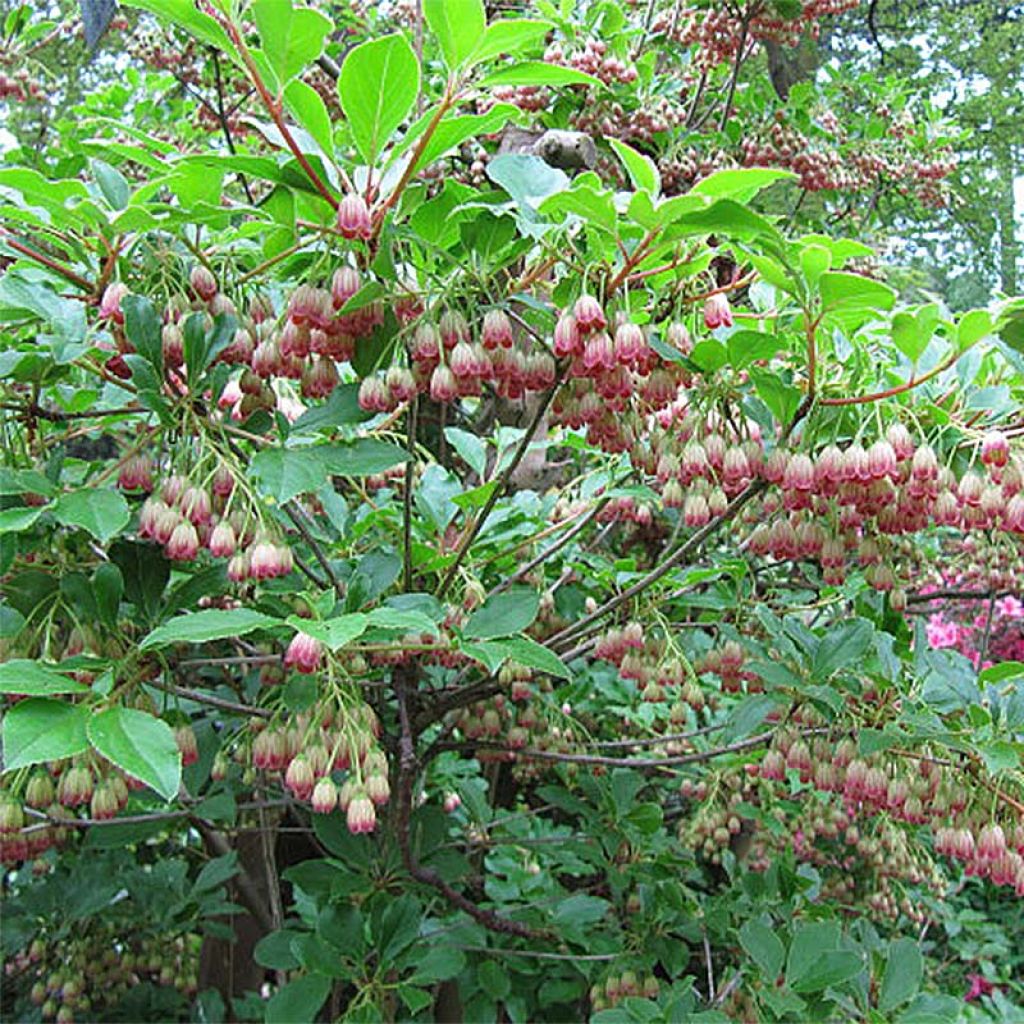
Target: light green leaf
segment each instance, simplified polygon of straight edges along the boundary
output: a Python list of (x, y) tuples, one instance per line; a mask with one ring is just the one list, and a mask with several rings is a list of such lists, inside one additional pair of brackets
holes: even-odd
[(64, 525), (84, 528), (104, 544), (127, 525), (130, 517), (130, 510), (124, 498), (118, 491), (111, 489), (87, 489), (64, 495), (59, 498), (54, 508), (54, 513), (58, 521)]
[(139, 710), (123, 707), (113, 707), (91, 716), (87, 728), (89, 741), (100, 754), (129, 774), (148, 785), (167, 800), (173, 800), (178, 792), (181, 775), (181, 756), (172, 731), (166, 722)]
[(438, 40), (445, 63), (451, 71), (459, 68), (481, 44), (481, 40), (486, 38), (486, 16), (482, 0), (427, 0), (422, 0), (423, 14), (430, 28)]
[(191, 35), (205, 43), (225, 53), (233, 54), (235, 51), (228, 36), (212, 17), (199, 11), (192, 0), (123, 0), (124, 5), (147, 10), (177, 25)]
[(486, 76), (479, 84), (480, 89), (496, 86), (513, 85), (551, 86), (584, 85), (605, 89), (604, 83), (600, 79), (572, 68), (539, 61), (517, 61)]
[(472, 63), (479, 63), (500, 55), (517, 56), (525, 50), (542, 46), (546, 34), (554, 27), (551, 22), (532, 19), (502, 19), (494, 22), (487, 27), (482, 39), (471, 55)]
[(486, 450), (483, 442), (476, 434), (454, 427), (447, 427), (445, 431), (445, 437), (458, 454), (482, 480), (485, 474), (486, 466)]
[(975, 309), (967, 312), (962, 315), (957, 325), (957, 344), (958, 350), (962, 351), (992, 332), (993, 326), (991, 315), (986, 309)]
[(408, 633), (427, 634), (436, 638), (439, 634), (439, 628), (436, 622), (422, 612), (413, 610), (402, 610), (390, 607), (380, 607), (369, 612), (367, 616), (368, 626)]
[(139, 646), (142, 651), (175, 643), (190, 643), (197, 644), (214, 640), (245, 635), (259, 629), (267, 629), (282, 625), (282, 620), (248, 609), (243, 608), (226, 610), (209, 609), (181, 615), (156, 628), (142, 640)]
[(37, 662), (26, 659), (15, 659), (0, 664), (0, 692), (5, 693), (38, 696), (68, 693), (86, 692), (89, 688), (75, 680)]
[(896, 295), (894, 289), (864, 276), (840, 271), (831, 271), (822, 274), (820, 281), (820, 291), (824, 309), (828, 311), (839, 309), (865, 309), (888, 310), (892, 308)]
[(300, 632), (304, 632), (318, 640), (333, 651), (337, 651), (362, 635), (370, 625), (370, 618), (364, 613), (351, 613), (325, 620), (309, 620), (290, 615), (286, 623)]
[(90, 163), (98, 185), (104, 197), (114, 210), (123, 210), (127, 205), (131, 194), (131, 190), (128, 182), (114, 167), (102, 160), (92, 159)]
[(31, 527), (46, 509), (40, 506), (35, 507), (17, 507), (0, 510), (0, 534), (21, 532)]
[(250, 9), (258, 28), (263, 52), (281, 87), (319, 57), (323, 49), (324, 39), (333, 26), (330, 19), (323, 14), (308, 7), (294, 7), (292, 0), (257, 0)]
[(781, 180), (794, 180), (798, 177), (792, 172), (774, 168), (741, 168), (720, 170), (701, 180), (690, 190), (690, 194), (698, 194), (721, 198), (728, 198), (740, 203), (746, 203), (753, 199), (762, 188)]
[(289, 111), (298, 123), (316, 142), (327, 159), (334, 160), (334, 150), (330, 119), (323, 100), (316, 90), (300, 79), (295, 79), (289, 83), (284, 92), (284, 102)]
[(71, 757), (88, 749), (86, 726), (88, 710), (85, 706), (39, 697), (33, 697), (18, 702), (4, 713), (2, 730), (4, 770), (8, 771), (29, 765)]
[(635, 189), (643, 189), (648, 191), (652, 197), (656, 197), (660, 191), (661, 184), (660, 175), (654, 162), (647, 156), (639, 152), (632, 147), (618, 139), (608, 138), (609, 143), (623, 164)]
[(349, 52), (342, 66), (339, 81), (340, 101), (349, 123), (353, 138), (360, 155), (367, 164), (373, 165), (390, 138), (412, 109), (419, 91), (420, 69), (415, 54), (404, 36), (396, 33), (358, 45)]
[(865, 966), (859, 954), (848, 951), (834, 950), (822, 953), (812, 961), (802, 973), (791, 982), (791, 987), (794, 992), (801, 993), (817, 992), (851, 979), (861, 972)]

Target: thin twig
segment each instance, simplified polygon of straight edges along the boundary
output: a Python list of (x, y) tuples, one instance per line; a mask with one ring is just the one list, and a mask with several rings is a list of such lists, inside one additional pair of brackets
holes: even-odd
[(268, 718), (272, 717), (272, 712), (268, 710), (257, 706), (245, 705), (188, 688), (156, 680), (149, 680), (146, 684), (163, 692), (228, 712), (241, 715)]
[(648, 573), (641, 579), (618, 595), (612, 598), (593, 612), (544, 641), (546, 646), (553, 647), (576, 637), (592, 624), (602, 619), (661, 579), (735, 516), (749, 501), (766, 488), (767, 484), (761, 479), (754, 480), (729, 503), (722, 515), (696, 531), (670, 556), (660, 565)]
[(560, 371), (552, 387), (548, 390), (539, 404), (511, 460), (499, 478), (497, 487), (493, 489), (480, 513), (476, 516), (471, 524), (465, 529), (454, 559), (436, 593), (437, 600), (442, 600), (455, 579), (471, 545), (482, 529), (499, 498), (504, 492), (512, 476), (530, 447), (535, 441), (535, 435), (544, 417), (568, 367), (567, 363)]
[(413, 852), (410, 839), (410, 824), (413, 782), (416, 771), (415, 738), (410, 721), (407, 703), (407, 689), (416, 671), (414, 666), (398, 665), (393, 676), (400, 723), (398, 786), (396, 812), (396, 834), (404, 866), (413, 878), (440, 891), (450, 903), (462, 910), (489, 930), (504, 934), (510, 934), (529, 939), (539, 938), (538, 933), (524, 925), (479, 906), (442, 879), (436, 872), (421, 865)]
[(345, 586), (335, 572), (319, 544), (313, 536), (303, 520), (299, 508), (294, 501), (283, 504), (282, 509), (299, 532), (309, 547), (318, 563), (321, 567), (339, 599), (344, 601), (345, 593)]

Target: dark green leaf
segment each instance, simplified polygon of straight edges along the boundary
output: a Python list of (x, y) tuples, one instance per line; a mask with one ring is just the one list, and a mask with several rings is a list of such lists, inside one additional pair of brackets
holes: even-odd
[(785, 948), (775, 932), (759, 919), (750, 919), (741, 929), (739, 933), (740, 942), (746, 952), (757, 964), (767, 980), (773, 983), (781, 972), (785, 959)]
[(513, 588), (490, 598), (470, 615), (463, 630), (464, 636), (474, 639), (487, 639), (506, 636), (523, 631), (534, 621), (539, 610), (539, 596), (536, 592), (523, 588)]
[(896, 1007), (914, 997), (919, 989), (923, 973), (923, 958), (917, 942), (909, 937), (895, 940), (891, 943), (878, 997), (878, 1009), (883, 1013), (889, 1013)]
[(139, 647), (142, 651), (174, 643), (203, 643), (211, 640), (242, 636), (259, 629), (265, 629), (282, 625), (282, 620), (248, 609), (242, 608), (229, 610), (211, 609), (188, 613), (177, 617), (158, 627), (142, 640)]
[(273, 996), (266, 1005), (265, 1024), (296, 1024), (303, 1022), (315, 1021), (331, 989), (332, 982), (329, 977), (319, 974), (310, 974), (290, 981)]

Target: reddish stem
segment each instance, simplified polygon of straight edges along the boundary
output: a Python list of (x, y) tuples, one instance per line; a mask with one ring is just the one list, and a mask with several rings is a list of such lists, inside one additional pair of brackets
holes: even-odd
[(952, 355), (933, 369), (920, 377), (886, 390), (866, 395), (840, 398), (827, 398), (819, 400), (821, 405), (842, 406), (864, 404), (882, 400), (907, 392), (935, 377), (956, 363), (962, 354), (958, 352)]
[(263, 104), (288, 147), (315, 188), (333, 209), (337, 210), (340, 204), (338, 200), (325, 185), (295, 141), (283, 117), (281, 105), (269, 92), (249, 51), (236, 26), (228, 18), (218, 17), (218, 21), (228, 34), (242, 59), (251, 80)]
[(11, 248), (25, 256), (49, 268), (80, 288), (89, 292), (94, 292), (94, 284), (61, 263), (15, 240), (7, 231), (0, 229), (6, 244)]

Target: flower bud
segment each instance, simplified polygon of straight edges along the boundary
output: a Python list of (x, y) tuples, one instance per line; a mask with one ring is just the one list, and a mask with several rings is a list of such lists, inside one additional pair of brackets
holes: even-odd
[(359, 239), (366, 241), (372, 238), (372, 223), (369, 209), (364, 198), (360, 195), (355, 193), (349, 193), (344, 196), (339, 205), (337, 213), (337, 226), (342, 236), (350, 240)]
[(312, 674), (320, 668), (323, 650), (321, 642), (308, 634), (299, 632), (292, 638), (284, 658), (285, 665), (301, 673)]

